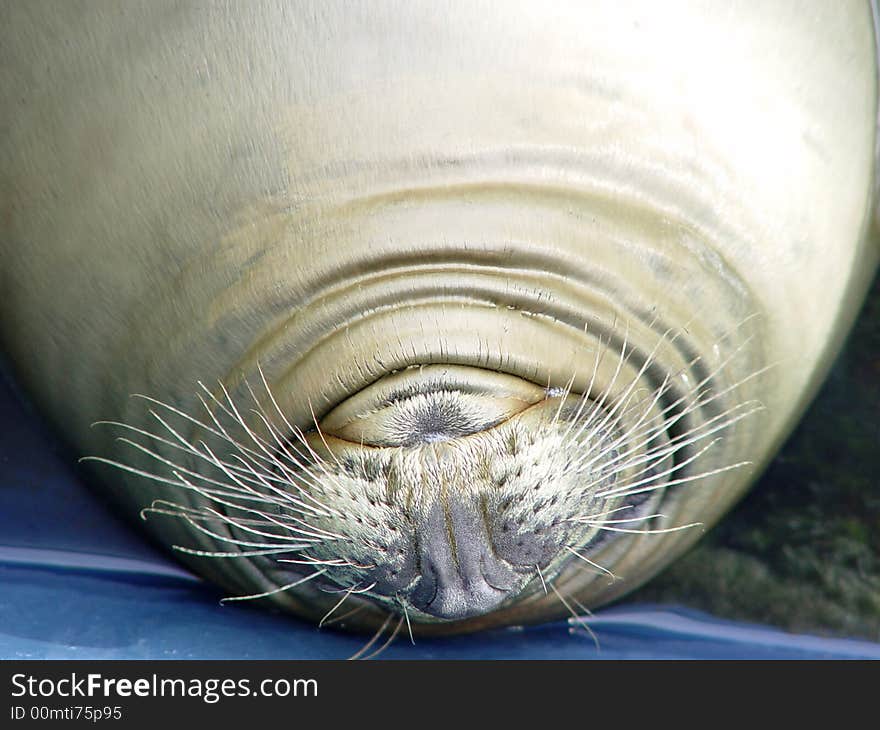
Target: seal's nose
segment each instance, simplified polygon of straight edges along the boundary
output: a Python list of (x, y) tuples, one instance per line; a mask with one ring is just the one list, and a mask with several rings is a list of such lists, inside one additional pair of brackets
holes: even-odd
[(413, 606), (427, 614), (444, 619), (460, 619), (485, 613), (495, 608), (520, 587), (518, 577), (511, 568), (492, 554), (489, 538), (479, 508), (454, 501), (446, 504), (435, 503), (425, 516), (419, 531), (420, 578), (408, 597)]

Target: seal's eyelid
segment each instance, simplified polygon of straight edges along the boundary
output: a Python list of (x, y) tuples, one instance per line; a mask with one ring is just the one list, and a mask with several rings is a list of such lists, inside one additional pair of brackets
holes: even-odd
[(342, 403), (322, 419), (321, 426), (325, 433), (349, 441), (375, 447), (409, 446), (467, 436), (492, 428), (544, 399), (544, 391), (530, 383), (511, 376), (470, 367), (434, 366), (407, 369), (387, 377), (364, 389)]

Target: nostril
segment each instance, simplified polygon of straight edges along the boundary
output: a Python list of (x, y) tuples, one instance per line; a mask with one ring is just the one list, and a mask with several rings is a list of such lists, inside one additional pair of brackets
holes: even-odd
[(522, 580), (509, 566), (492, 554), (489, 537), (481, 511), (468, 504), (454, 503), (435, 504), (425, 515), (418, 527), (419, 563), (422, 574), (408, 596), (410, 603), (423, 613), (442, 619), (461, 619), (490, 612), (506, 600)]
[(410, 601), (414, 607), (431, 616), (449, 620), (462, 619), (487, 613), (496, 608), (511, 595), (510, 580), (496, 579), (494, 575), (486, 576), (482, 574), (475, 577), (451, 576), (444, 570), (442, 575), (429, 575), (418, 582), (422, 584), (410, 595)]

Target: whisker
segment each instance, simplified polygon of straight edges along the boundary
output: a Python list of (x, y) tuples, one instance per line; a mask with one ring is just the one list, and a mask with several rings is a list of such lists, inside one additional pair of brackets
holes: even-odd
[(542, 584), (544, 595), (548, 595), (547, 585), (542, 572), (540, 566), (536, 564), (535, 567), (541, 583)]
[(366, 604), (362, 604), (355, 607), (342, 615), (331, 618), (325, 621), (325, 626), (328, 626), (332, 624), (339, 623), (361, 612), (367, 608)]
[(282, 586), (260, 593), (242, 596), (234, 596), (221, 599), (221, 603), (237, 601), (252, 600), (267, 597), (282, 592), (286, 591), (310, 581), (326, 573), (326, 570), (322, 570), (298, 580)]
[[(303, 535), (323, 541), (337, 539), (321, 536), (317, 536), (305, 530), (280, 522), (272, 515), (263, 511), (240, 505), (221, 498), (216, 495), (209, 495), (200, 487), (190, 482), (175, 469), (172, 473), (178, 478), (180, 486), (201, 495), (214, 503), (243, 513), (255, 515), (263, 524), (268, 523), (273, 524), (284, 531), (295, 535), (297, 540), (301, 540)], [(244, 531), (279, 540), (294, 539), (273, 533), (266, 533), (239, 522), (234, 522), (235, 525)], [(212, 508), (205, 506), (204, 510), (222, 520), (233, 520), (229, 514), (223, 515)]]
[[(653, 349), (646, 358), (641, 367), (620, 396), (618, 396), (616, 404), (606, 412), (604, 419), (596, 427), (597, 431), (604, 429), (611, 420), (616, 417), (623, 405), (627, 403), (632, 396), (634, 388), (638, 385), (650, 366), (654, 361), (657, 352), (671, 331), (671, 327), (659, 338)], [(602, 405), (596, 408), (604, 410), (604, 399), (616, 381), (619, 370), (606, 388), (602, 398)], [(573, 438), (577, 439), (590, 422), (589, 418), (575, 434)], [(633, 351), (632, 349), (619, 365), (626, 364)], [(628, 333), (628, 329), (622, 346), (625, 350)]]
[(349, 660), (358, 660), (373, 646), (386, 629), (393, 618), (393, 614), (388, 613), (384, 621), (370, 640), (357, 652), (353, 655), (349, 657)]
[(697, 522), (675, 527), (658, 529), (634, 529), (610, 527), (599, 523), (585, 523), (603, 530), (619, 533), (636, 534), (665, 534), (684, 530), (703, 525), (703, 523)]
[(358, 584), (354, 584), (344, 593), (342, 597), (321, 619), (318, 624), (318, 628), (321, 628), (327, 620), (352, 594), (352, 593)]
[(570, 546), (565, 546), (566, 550), (576, 557), (602, 573), (606, 574), (611, 577), (613, 581), (618, 580), (617, 576), (612, 572), (606, 568), (590, 560), (578, 552)]
[(415, 645), (412, 628), (409, 617), (407, 607), (404, 601), (400, 603), (403, 609), (411, 645)]
[(404, 622), (404, 617), (400, 616), (395, 628), (385, 643), (376, 650), (364, 658), (366, 660), (374, 659), (383, 653), (394, 641), (399, 633)]
[(681, 478), (664, 482), (659, 485), (652, 485), (616, 494), (617, 497), (625, 497), (661, 488), (689, 483), (725, 472), (754, 464), (750, 461), (744, 461), (732, 464), (726, 466)]
[[(552, 581), (548, 584), (558, 599), (568, 611), (575, 622), (580, 622), (581, 618), (556, 587)], [(587, 633), (592, 639), (595, 645), (597, 652), (601, 651), (600, 644), (596, 635), (589, 626), (584, 623), (580, 623)]]
[(272, 549), (245, 551), (235, 551), (229, 552), (200, 550), (176, 545), (172, 548), (179, 552), (191, 555), (203, 557), (222, 558), (238, 558), (260, 556), (271, 556), (281, 554), (287, 554), (293, 552), (298, 552), (299, 548), (295, 547)]
[[(144, 509), (141, 513), (150, 512), (175, 517), (183, 520), (197, 531), (221, 541), (242, 546), (256, 548), (275, 548), (279, 547), (302, 548), (310, 547), (319, 541), (304, 541), (300, 538), (262, 533), (210, 508), (206, 507), (196, 510), (168, 502), (168, 508), (149, 507)], [(244, 540), (220, 534), (201, 525), (198, 521), (213, 522), (219, 522), (275, 540), (292, 542), (295, 544), (281, 545), (274, 543), (263, 543)]]
[[(274, 451), (260, 439), (245, 424), (241, 424), (259, 451), (255, 451), (243, 445), (231, 436), (216, 416), (203, 397), (199, 394), (198, 398), (216, 426), (219, 432), (226, 441), (231, 444), (245, 457), (245, 461), (252, 460), (263, 465), (270, 470), (277, 470), (285, 479), (285, 483), (291, 485), (305, 498), (315, 503), (322, 514), (332, 514), (326, 505), (321, 503), (308, 491), (302, 488), (299, 484), (301, 480), (314, 487), (320, 488), (320, 483), (314, 478), (306, 465), (294, 459), (294, 465), (301, 471), (297, 472), (292, 470), (277, 458)], [(237, 413), (230, 410), (209, 391), (203, 383), (199, 381), (198, 385), (208, 395), (221, 411), (234, 421), (238, 418)]]

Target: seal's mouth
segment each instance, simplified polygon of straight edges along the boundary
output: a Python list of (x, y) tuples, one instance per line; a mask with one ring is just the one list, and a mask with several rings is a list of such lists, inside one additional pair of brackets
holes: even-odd
[[(304, 439), (322, 473), (309, 488), (316, 502), (344, 506), (334, 517), (312, 519), (313, 527), (343, 539), (309, 548), (308, 555), (316, 562), (336, 561), (339, 568), (327, 576), (338, 588), (357, 591), (421, 621), (458, 620), (487, 613), (540, 589), (587, 544), (594, 546), (608, 535), (599, 529), (601, 516), (626, 510), (632, 519), (646, 500), (646, 494), (620, 495), (613, 490), (627, 464), (620, 461), (619, 437), (608, 403), (595, 403), (580, 394), (542, 387), (511, 375), (460, 366), (428, 365), (391, 374), (339, 404)], [(585, 455), (603, 453), (601, 464), (588, 460)]]

